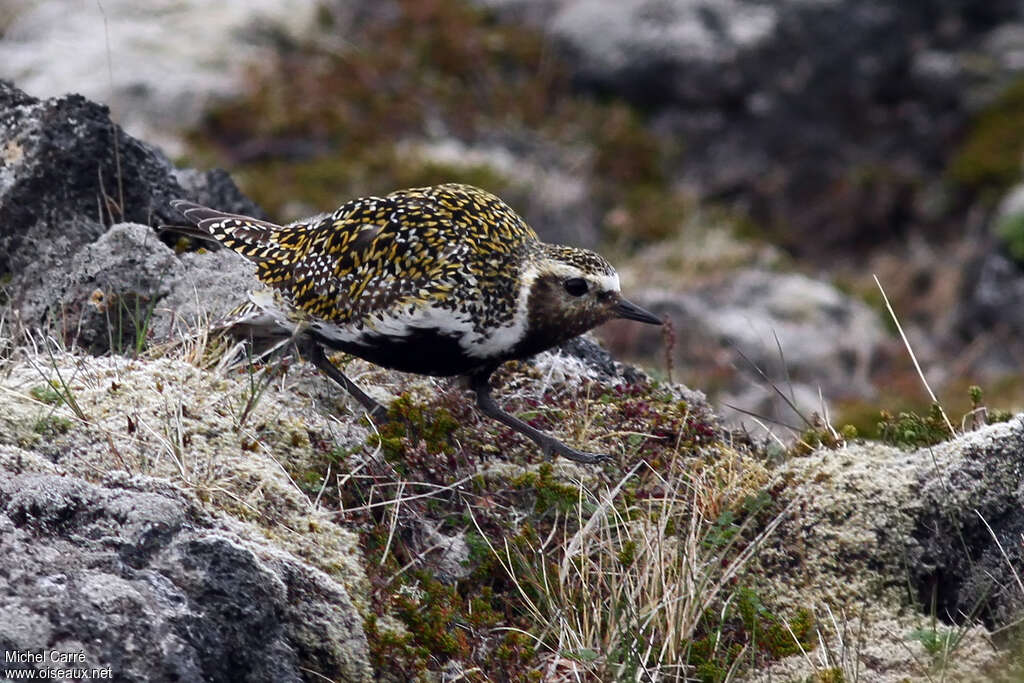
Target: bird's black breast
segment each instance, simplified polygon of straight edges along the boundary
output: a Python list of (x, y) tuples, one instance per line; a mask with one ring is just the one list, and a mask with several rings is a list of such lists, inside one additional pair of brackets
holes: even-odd
[(328, 347), (348, 353), (380, 366), (404, 372), (435, 376), (451, 376), (468, 374), (485, 364), (482, 360), (468, 355), (459, 344), (459, 336), (442, 333), (434, 329), (412, 329), (408, 335), (397, 336), (368, 333), (355, 342), (343, 342), (314, 334), (318, 341)]

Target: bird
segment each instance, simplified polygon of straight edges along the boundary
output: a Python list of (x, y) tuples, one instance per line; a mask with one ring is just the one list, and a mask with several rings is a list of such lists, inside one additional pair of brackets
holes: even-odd
[(467, 378), (481, 412), (532, 440), (548, 458), (558, 455), (580, 463), (598, 463), (610, 456), (577, 450), (501, 409), (491, 394), (490, 376), (505, 361), (526, 359), (618, 317), (658, 326), (662, 320), (621, 296), (619, 274), (603, 256), (586, 249), (543, 242), (525, 220), (495, 194), (470, 185), (452, 183), (394, 191), (384, 196), (369, 196), (349, 201), (333, 211), (283, 225), (221, 211), (179, 198), (170, 203), (190, 224), (162, 227), (202, 239), (218, 242), (254, 263), (261, 288), (252, 291), (233, 319), (246, 329), (293, 340), (303, 356), (356, 399), (374, 421), (387, 421), (387, 411), (330, 361), (326, 350), (344, 352), (386, 368), (428, 376)]

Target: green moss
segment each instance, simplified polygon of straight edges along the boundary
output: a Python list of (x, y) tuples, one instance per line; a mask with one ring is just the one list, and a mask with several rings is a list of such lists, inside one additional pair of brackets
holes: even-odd
[(51, 405), (56, 405), (63, 402), (62, 395), (59, 390), (60, 383), (52, 382), (45, 385), (40, 385), (32, 388), (29, 393), (36, 400)]
[(802, 608), (786, 623), (774, 615), (764, 606), (756, 592), (748, 588), (741, 588), (737, 593), (737, 608), (744, 627), (755, 644), (773, 659), (777, 659), (799, 653), (802, 646), (805, 651), (814, 648), (814, 618), (808, 610)]
[(47, 437), (53, 437), (58, 435), (65, 434), (71, 429), (73, 423), (69, 419), (57, 416), (51, 415), (38, 419), (33, 426), (33, 431), (37, 434)]
[(689, 662), (704, 683), (718, 683), (725, 680), (743, 651), (750, 652), (750, 663), (755, 666), (766, 661), (773, 661), (814, 649), (817, 643), (816, 623), (810, 610), (798, 609), (788, 620), (771, 613), (754, 589), (739, 587), (723, 612), (711, 610), (706, 614), (704, 635), (691, 644)]
[(372, 613), (364, 622), (364, 630), (369, 648), (370, 661), (379, 679), (387, 680), (385, 676), (393, 677), (393, 680), (425, 680), (428, 671), (427, 660), (428, 653), (415, 646), (413, 635), (406, 633), (399, 633), (381, 628), (379, 617)]
[[(496, 626), (509, 623), (510, 619), (504, 608), (509, 602), (489, 585), (497, 575), (493, 567), (484, 567), (465, 580), (445, 583), (428, 570), (404, 570), (399, 568), (393, 553), (382, 558), (381, 552), (389, 546), (389, 533), (385, 527), (376, 527), (363, 535), (363, 544), (368, 557), (372, 583), (380, 587), (375, 604), (380, 611), (367, 618), (365, 626), (373, 664), (378, 677), (399, 680), (430, 678), (429, 672), (439, 670), (446, 661), (459, 661), (471, 669), (473, 664), (487, 664), (488, 668), (508, 675), (510, 680), (539, 680), (527, 673), (527, 665), (536, 654), (532, 641), (519, 633), (494, 631)], [(381, 628), (381, 615), (386, 612), (400, 622), (405, 630), (401, 633)], [(400, 549), (401, 542), (391, 538), (391, 550)]]
[[(542, 515), (554, 511), (565, 513), (575, 510), (580, 501), (580, 491), (578, 487), (564, 483), (553, 474), (553, 466), (549, 463), (542, 463), (536, 472), (526, 472), (512, 479), (510, 483), (513, 488), (532, 493), (535, 501), (534, 506), (535, 513)], [(584, 509), (593, 505), (588, 502), (584, 502)]]
[(722, 511), (707, 531), (701, 543), (707, 548), (722, 549), (736, 542), (746, 520), (761, 514), (770, 508), (774, 501), (771, 495), (766, 491), (761, 491), (756, 494), (747, 496), (736, 509), (727, 508)]
[(1024, 263), (1024, 213), (1018, 213), (1003, 217), (995, 226), (995, 234), (1003, 243), (1007, 254), (1019, 264)]
[(952, 437), (941, 408), (938, 404), (933, 404), (927, 415), (923, 416), (915, 412), (901, 412), (894, 416), (886, 411), (882, 411), (878, 427), (879, 438), (885, 443), (903, 448), (919, 448), (934, 445), (947, 440)]
[(412, 442), (422, 442), (428, 454), (451, 454), (455, 451), (452, 436), (458, 424), (449, 411), (442, 407), (429, 408), (413, 401), (407, 393), (392, 401), (388, 408), (389, 421), (378, 427), (378, 433), (371, 434), (368, 438), (370, 445), (375, 447), (379, 445), (388, 459), (400, 464)]
[(1021, 179), (1020, 161), (1024, 150), (1024, 80), (1019, 80), (1011, 86), (995, 101), (976, 116), (965, 139), (953, 157), (947, 172), (950, 179), (956, 184), (974, 192), (986, 194), (993, 198)]
[(401, 590), (392, 597), (396, 616), (403, 621), (411, 633), (416, 647), (421, 648), (424, 654), (441, 658), (463, 660), (469, 657), (469, 642), (464, 630), (460, 627), (461, 615), (465, 609), (461, 598), (453, 586), (446, 586), (426, 572), (413, 573), (416, 582), (406, 582), (401, 585), (409, 590)]

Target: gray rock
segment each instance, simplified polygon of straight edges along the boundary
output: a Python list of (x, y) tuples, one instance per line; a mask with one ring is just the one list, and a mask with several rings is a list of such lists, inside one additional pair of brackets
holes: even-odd
[(962, 298), (954, 315), (956, 331), (968, 340), (986, 334), (991, 340), (984, 353), (975, 364), (974, 370), (982, 377), (995, 378), (1020, 371), (1020, 354), (1024, 352), (1024, 308), (1019, 304), (1024, 298), (1024, 268), (1006, 255), (998, 245), (990, 245), (976, 260), (969, 272)]
[(179, 337), (198, 325), (216, 321), (246, 299), (248, 291), (259, 286), (253, 266), (243, 258), (228, 250), (178, 255), (158, 238), (157, 232), (145, 225), (126, 223), (114, 225), (95, 241), (80, 248), (73, 256), (65, 273), (41, 282), (23, 294), (20, 310), (46, 310), (59, 302), (61, 330), (80, 346), (93, 352), (133, 353), (145, 346)]
[(741, 52), (752, 50), (772, 38), (782, 9), (767, 3), (750, 3), (743, 0), (721, 0), (712, 3), (700, 0), (583, 0), (565, 4), (553, 19), (551, 29), (554, 36), (568, 46), (575, 56), (578, 77), (583, 81), (641, 98), (689, 100), (720, 97), (736, 84), (729, 73), (721, 74), (720, 68), (735, 61)]
[[(6, 300), (29, 328), (55, 326), (65, 339), (74, 340), (97, 352), (106, 351), (112, 340), (120, 348), (157, 301), (173, 292), (178, 284), (189, 289), (178, 298), (194, 297), (195, 289), (181, 279), (183, 266), (147, 225), (179, 223), (184, 219), (168, 205), (172, 198), (185, 197), (234, 212), (263, 215), (223, 171), (202, 172), (175, 169), (161, 152), (128, 136), (110, 121), (106, 108), (75, 95), (43, 101), (28, 96), (10, 84), (0, 80), (0, 225), (0, 276), (4, 276)], [(157, 311), (158, 331), (172, 328)], [(133, 227), (115, 224), (125, 221), (137, 224)]]
[[(643, 307), (671, 318), (676, 334), (675, 363), (685, 377), (689, 369), (715, 377), (724, 385), (718, 399), (756, 414), (799, 425), (799, 419), (762, 378), (755, 368), (760, 368), (786, 395), (792, 394), (805, 417), (822, 408), (818, 395), (819, 387), (826, 401), (874, 395), (868, 374), (873, 356), (887, 336), (875, 312), (863, 303), (844, 294), (830, 284), (804, 276), (753, 269), (731, 274), (728, 279), (684, 294), (648, 292), (636, 297)], [(640, 330), (644, 334), (637, 345), (653, 353), (663, 342), (658, 330)], [(734, 422), (750, 422), (745, 416), (730, 410), (721, 411)]]
[(226, 249), (211, 252), (182, 254), (180, 258), (181, 269), (178, 275), (169, 285), (167, 296), (160, 301), (156, 309), (153, 324), (153, 333), (156, 339), (172, 338), (194, 326), (219, 320), (239, 304), (247, 300), (248, 291), (262, 287), (255, 275), (255, 266), (237, 253)]
[(822, 450), (804, 458), (791, 458), (778, 471), (779, 481), (787, 482), (779, 500), (797, 505), (773, 535), (770, 545), (757, 560), (773, 595), (795, 605), (829, 604), (833, 610), (846, 609), (852, 613), (886, 611), (893, 615), (906, 605), (922, 616), (950, 624), (984, 623), (990, 630), (1018, 620), (1024, 605), (1019, 573), (1024, 561), (1020, 540), (1024, 527), (1024, 418), (1018, 416), (1010, 422), (991, 425), (928, 448), (908, 452), (877, 443), (856, 444), (836, 451)]
[[(369, 681), (369, 665), (361, 621), (342, 586), (286, 553), (238, 535), (199, 510), (182, 491), (163, 481), (121, 476), (100, 487), (73, 477), (27, 474), (0, 478), (0, 535), (5, 551), (0, 559), (0, 650), (85, 652), (85, 667), (110, 667), (116, 680), (306, 681), (310, 672), (342, 681)], [(39, 668), (45, 665), (28, 663), (22, 668)]]
[(103, 233), (102, 226), (124, 221), (143, 223), (166, 222), (175, 217), (167, 203), (173, 198), (185, 194), (174, 178), (169, 160), (152, 147), (129, 137), (109, 119), (107, 108), (75, 95), (41, 101), (30, 97), (7, 82), (0, 81), (0, 147), (3, 163), (0, 175), (0, 223), (5, 227), (0, 236), (0, 272), (14, 275), (11, 285), (16, 304), (22, 279), (42, 278), (66, 268), (75, 250)]
[(173, 251), (160, 241), (155, 232), (147, 226), (127, 223), (114, 225), (96, 241), (81, 248), (71, 259), (70, 267), (63, 279), (57, 281), (58, 292), (42, 286), (36, 293), (41, 303), (58, 299), (63, 302), (62, 313), (70, 325), (77, 343), (95, 352), (103, 352), (109, 348), (117, 352), (129, 351), (148, 340), (145, 335), (151, 334), (158, 301), (169, 293), (174, 283), (183, 276), (184, 267)]
[[(183, 196), (203, 205), (230, 212), (263, 219), (269, 218), (262, 209), (242, 193), (226, 171), (217, 168), (204, 171), (193, 169), (174, 169), (174, 177), (186, 192)], [(181, 222), (181, 217), (175, 216), (173, 223)], [(212, 244), (207, 244), (208, 248), (219, 248)]]
[(934, 465), (928, 460), (918, 469), (918, 482), (925, 505), (915, 522), (911, 536), (920, 546), (920, 553), (911, 556), (910, 579), (921, 604), (929, 605), (934, 594), (939, 618), (955, 620), (967, 614), (993, 629), (1015, 622), (1024, 610), (1024, 591), (1021, 586), (1024, 551), (1021, 541), (1024, 529), (1024, 421), (1018, 418), (1011, 422), (996, 439), (967, 442), (957, 458)]
[(638, 380), (635, 369), (621, 364), (617, 364), (611, 354), (587, 336), (581, 336), (570, 340), (555, 348), (558, 353), (579, 359), (602, 376), (606, 378), (615, 378), (620, 376), (620, 369), (622, 369), (622, 376), (630, 383)]

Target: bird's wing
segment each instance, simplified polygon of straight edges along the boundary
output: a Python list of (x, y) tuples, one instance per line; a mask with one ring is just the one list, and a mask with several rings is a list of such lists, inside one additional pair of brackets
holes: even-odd
[(181, 200), (173, 204), (203, 232), (256, 263), (258, 279), (278, 290), (304, 313), (341, 325), (359, 321), (382, 312), (446, 302), (456, 289), (472, 290), (476, 281), (504, 273), (525, 241), (536, 240), (536, 234), (499, 198), (476, 188), (458, 184), (397, 191), (385, 197), (367, 197), (350, 201), (332, 213), (284, 226), (219, 211)]
[(292, 249), (297, 258), (291, 264), (280, 261), (268, 265), (261, 279), (270, 284), (287, 283), (290, 298), (306, 313), (341, 324), (400, 306), (415, 306), (444, 297), (457, 285), (465, 246), (452, 238), (457, 229), (431, 211), (422, 211), (408, 202), (372, 197), (350, 202), (314, 224), (298, 224), (285, 227), (276, 237), (279, 244)]

